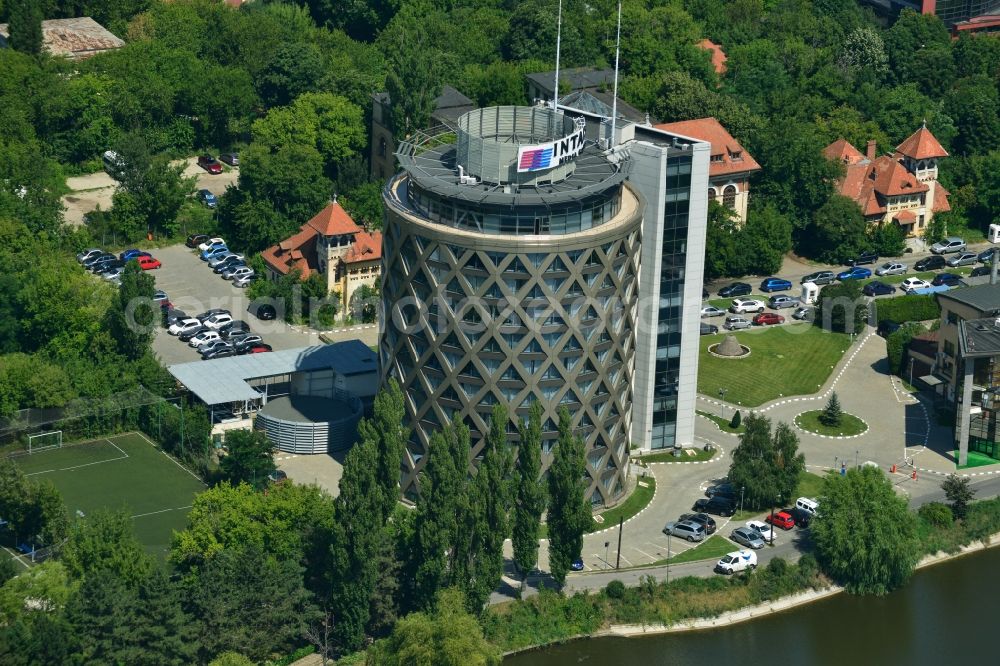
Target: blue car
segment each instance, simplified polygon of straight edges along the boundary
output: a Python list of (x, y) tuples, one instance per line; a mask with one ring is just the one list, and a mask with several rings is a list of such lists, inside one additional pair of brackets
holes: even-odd
[(209, 208), (213, 209), (217, 207), (217, 196), (207, 189), (202, 189), (198, 191), (197, 196), (200, 201)]
[(768, 277), (761, 282), (760, 286), (760, 290), (765, 293), (779, 291), (790, 290), (792, 287), (792, 283), (787, 280), (775, 277)]
[(120, 260), (128, 261), (143, 256), (151, 256), (150, 253), (133, 248), (123, 251), (119, 256)]
[(218, 247), (211, 247), (201, 253), (202, 260), (208, 261), (221, 256), (229, 252), (228, 248), (225, 246), (220, 246)]
[(864, 279), (872, 277), (872, 271), (866, 268), (860, 267), (854, 267), (849, 270), (842, 272), (837, 275), (837, 280), (844, 281), (854, 279)]

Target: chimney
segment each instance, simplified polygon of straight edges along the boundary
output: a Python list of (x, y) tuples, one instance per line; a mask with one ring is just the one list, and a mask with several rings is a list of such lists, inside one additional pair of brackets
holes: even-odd
[(876, 140), (869, 140), (867, 143), (866, 156), (869, 161), (874, 161), (876, 154)]

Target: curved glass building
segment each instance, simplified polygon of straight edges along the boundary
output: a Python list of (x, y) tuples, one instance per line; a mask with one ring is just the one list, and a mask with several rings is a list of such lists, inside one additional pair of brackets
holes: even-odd
[(408, 424), (412, 431), (401, 480), (404, 494), (415, 497), (431, 434), (451, 421), (464, 421), (472, 431), (473, 459), (479, 452), (494, 404), (508, 406), (510, 437), (516, 442), (516, 423), (526, 418), (532, 401), (543, 405), (543, 468), (550, 463), (559, 409), (565, 405), (586, 445), (590, 501), (596, 505), (612, 504), (625, 490), (632, 423), (632, 383), (635, 366), (640, 237), (644, 203), (638, 191), (626, 183), (629, 161), (624, 153), (608, 153), (586, 138), (584, 123), (547, 107), (498, 107), (474, 110), (461, 117), (454, 131), (420, 135), (400, 145), (397, 155), (402, 170), (386, 185), (380, 359), (382, 381), (395, 376), (405, 393)]

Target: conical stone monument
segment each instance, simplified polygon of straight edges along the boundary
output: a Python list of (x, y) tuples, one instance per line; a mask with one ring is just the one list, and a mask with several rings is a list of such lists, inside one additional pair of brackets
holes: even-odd
[(748, 349), (740, 344), (734, 335), (730, 334), (725, 337), (722, 343), (718, 344), (712, 351), (715, 355), (729, 357), (737, 357), (744, 356), (749, 353)]

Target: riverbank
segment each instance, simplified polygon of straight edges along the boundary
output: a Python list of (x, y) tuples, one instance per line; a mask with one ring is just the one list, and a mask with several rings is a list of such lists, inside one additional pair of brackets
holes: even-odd
[[(832, 584), (823, 588), (806, 590), (748, 606), (723, 612), (718, 615), (685, 619), (665, 624), (614, 624), (605, 628), (560, 639), (517, 648), (504, 653), (504, 657), (584, 638), (594, 638), (611, 637), (626, 638), (708, 630), (742, 623), (782, 612), (834, 596), (844, 591), (842, 586)], [(940, 551), (922, 557), (915, 567), (915, 571), (1000, 545), (1000, 532), (996, 532), (979, 541), (960, 546), (955, 552)]]

